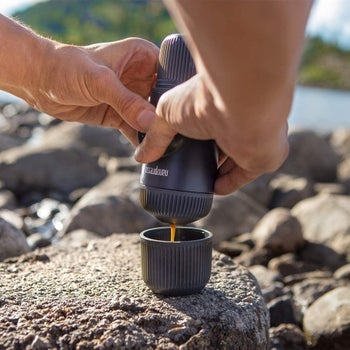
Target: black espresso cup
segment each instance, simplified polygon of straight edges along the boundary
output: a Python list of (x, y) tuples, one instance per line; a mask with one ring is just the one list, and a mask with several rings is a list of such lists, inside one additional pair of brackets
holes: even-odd
[(178, 296), (187, 295), (199, 292), (204, 288), (210, 278), (211, 270), (212, 248), (212, 233), (203, 229), (191, 227), (176, 227), (175, 242), (170, 242), (170, 227), (160, 227), (148, 229), (140, 233), (141, 245), (141, 266), (143, 279), (147, 286), (155, 293), (170, 296)]

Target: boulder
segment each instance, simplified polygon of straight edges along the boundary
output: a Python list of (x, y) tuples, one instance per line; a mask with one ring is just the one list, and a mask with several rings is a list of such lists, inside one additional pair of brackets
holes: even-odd
[(303, 246), (304, 242), (302, 230), (300, 223), (293, 215), (292, 217), (290, 210), (283, 208), (275, 208), (267, 213), (255, 226), (252, 232), (252, 236), (256, 243), (256, 247), (266, 249), (276, 256), (284, 253), (293, 252)]
[(53, 246), (41, 249), (39, 254), (34, 252), (23, 258), (16, 259), (0, 264), (2, 291), (0, 298), (0, 328), (2, 332), (0, 339), (0, 348), (31, 348), (35, 346), (45, 348), (108, 349), (201, 349), (260, 350), (269, 349), (268, 340), (269, 319), (267, 310), (257, 283), (248, 270), (235, 264), (227, 257), (214, 252), (211, 278), (204, 290), (200, 293), (183, 297), (165, 297), (153, 294), (141, 279), (139, 234), (118, 234), (102, 239), (96, 240), (93, 246), (88, 246), (65, 248)]
[(0, 209), (5, 209), (12, 210), (16, 208), (17, 204), (17, 202), (15, 196), (11, 191), (4, 189), (2, 190), (0, 190)]
[(338, 173), (337, 173), (339, 181), (345, 188), (346, 189), (346, 193), (349, 194), (350, 192), (350, 157), (348, 157), (339, 164), (338, 169)]
[(320, 269), (326, 269), (334, 271), (346, 263), (346, 259), (343, 255), (338, 253), (333, 249), (322, 243), (317, 243), (307, 242), (304, 247), (300, 250), (299, 254), (299, 258), (304, 262), (316, 265)]
[(113, 157), (130, 157), (134, 152), (134, 148), (126, 138), (116, 129), (97, 126), (86, 125), (81, 123), (71, 122), (61, 122), (61, 123), (50, 128), (45, 134), (42, 142), (47, 145), (53, 145), (56, 147), (61, 144), (66, 147), (81, 148), (86, 150), (89, 154), (99, 155), (103, 153)]
[(23, 145), (25, 142), (26, 141), (22, 138), (10, 135), (5, 134), (7, 133), (1, 133), (0, 131), (0, 152), (2, 152), (11, 148), (17, 147)]
[(350, 129), (347, 129), (344, 128), (333, 131), (330, 137), (330, 143), (333, 148), (342, 158), (346, 158), (350, 156)]
[(298, 177), (291, 175), (279, 173), (270, 183), (270, 187), (272, 191), (272, 196), (271, 201), (269, 207), (271, 208), (282, 207), (291, 209), (292, 207), (300, 201), (313, 195), (314, 195), (313, 184), (310, 180), (304, 177)]
[(350, 281), (350, 263), (349, 263), (345, 265), (344, 265), (338, 269), (334, 272), (334, 277), (337, 279), (349, 279)]
[(290, 132), (289, 137), (290, 151), (287, 159), (280, 169), (280, 171), (286, 173), (308, 178), (315, 181), (322, 182), (333, 182), (336, 180), (337, 172), (337, 166), (339, 162), (339, 157), (332, 147), (323, 136), (311, 131), (296, 130)]
[(307, 342), (305, 336), (298, 326), (291, 324), (282, 324), (278, 326), (270, 328), (269, 332), (270, 340), (270, 350), (305, 350), (307, 347)]
[(62, 234), (79, 229), (84, 229), (98, 234), (101, 236), (107, 236), (113, 233), (120, 233), (139, 232), (147, 228), (159, 225), (159, 222), (142, 208), (139, 201), (139, 174), (127, 172), (119, 172), (108, 177), (101, 183), (93, 188), (82, 197), (73, 208), (63, 230), (60, 234)]
[(16, 193), (30, 192), (34, 190), (43, 191), (49, 191), (47, 190), (62, 192), (67, 194), (77, 188), (93, 186), (102, 180), (106, 175), (106, 170), (98, 164), (97, 158), (90, 155), (84, 150), (77, 148), (49, 147), (45, 145), (39, 146), (33, 146), (26, 145), (8, 150), (0, 154), (0, 180), (6, 188)]
[(272, 327), (275, 327), (286, 323), (297, 324), (297, 319), (295, 315), (295, 309), (294, 302), (292, 296), (287, 294), (287, 295), (280, 296), (268, 302), (267, 306), (269, 310), (270, 316), (270, 323)]
[[(350, 242), (349, 236), (350, 234), (350, 197), (342, 195), (320, 194), (319, 195), (306, 199), (300, 202), (292, 208), (292, 213), (300, 222), (302, 226), (304, 238), (313, 243), (324, 243), (341, 254), (345, 254), (349, 252)], [(335, 242), (349, 242), (344, 245)]]
[(308, 263), (298, 260), (297, 255), (292, 253), (288, 253), (272, 258), (268, 263), (268, 268), (272, 270), (277, 272), (284, 277), (297, 274), (302, 274), (307, 272), (314, 271), (317, 267), (317, 265)]
[(240, 188), (241, 193), (242, 192), (252, 199), (257, 202), (264, 207), (269, 207), (272, 195), (272, 191), (269, 184), (274, 175), (275, 174), (264, 174), (253, 181)]
[(0, 217), (0, 262), (8, 258), (20, 255), (26, 253), (30, 251), (30, 249), (26, 241), (25, 235), (21, 231), (11, 224)]
[(196, 222), (195, 225), (199, 227), (204, 227), (214, 234), (213, 241), (214, 245), (224, 240), (227, 240), (243, 233), (250, 232), (258, 221), (267, 211), (267, 209), (241, 191), (236, 191), (236, 192), (226, 196), (215, 196), (213, 202), (212, 208), (208, 216)]
[(303, 321), (303, 326), (307, 339), (312, 345), (312, 349), (323, 350), (335, 349), (340, 350), (345, 350), (349, 349), (350, 339), (350, 286), (345, 287), (339, 287), (325, 294), (314, 302), (306, 311)]

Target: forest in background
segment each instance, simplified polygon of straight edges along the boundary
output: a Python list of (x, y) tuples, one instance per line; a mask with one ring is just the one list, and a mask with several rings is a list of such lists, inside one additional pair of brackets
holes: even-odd
[[(66, 43), (82, 45), (100, 42), (117, 40), (132, 36), (142, 37), (159, 45), (165, 36), (176, 31), (175, 26), (161, 1), (157, 0), (52, 0), (38, 3), (22, 11), (16, 12), (13, 16), (43, 35)], [(328, 43), (317, 37), (308, 37), (300, 67), (298, 80), (299, 84), (330, 88), (350, 90), (350, 51), (345, 50), (333, 43)]]

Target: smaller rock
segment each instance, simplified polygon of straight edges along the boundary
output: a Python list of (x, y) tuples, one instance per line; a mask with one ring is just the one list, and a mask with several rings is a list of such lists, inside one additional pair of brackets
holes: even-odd
[(331, 270), (335, 270), (346, 263), (345, 257), (324, 244), (318, 243), (307, 242), (304, 247), (300, 251), (299, 256), (301, 260), (307, 263), (314, 264), (321, 268), (326, 268)]
[(320, 182), (333, 182), (336, 180), (337, 172), (337, 166), (339, 162), (339, 157), (328, 142), (324, 136), (312, 131), (304, 130), (296, 130), (290, 132), (288, 137), (290, 147), (289, 156), (280, 169), (281, 172), (309, 178), (312, 180)]
[(346, 232), (350, 227), (350, 197), (343, 195), (319, 194), (319, 195), (303, 200), (293, 207), (292, 212), (293, 216), (297, 217), (303, 228), (303, 235), (306, 240), (317, 243), (324, 243), (331, 246), (331, 243), (339, 233)]
[(338, 178), (340, 183), (344, 185), (346, 189), (346, 193), (349, 194), (350, 192), (350, 157), (349, 157), (342, 161), (338, 167)]
[(56, 244), (60, 246), (68, 248), (71, 247), (80, 248), (78, 247), (88, 246), (89, 241), (94, 241), (102, 237), (96, 233), (83, 229), (77, 229), (79, 230), (75, 230), (68, 233), (59, 240)]
[(299, 310), (300, 315), (303, 315), (308, 307), (324, 294), (342, 285), (341, 283), (331, 278), (311, 278), (303, 281), (292, 286), (291, 290), (293, 294), (296, 308)]
[(337, 288), (325, 294), (314, 302), (306, 311), (303, 321), (303, 326), (307, 339), (312, 345), (314, 349), (321, 350), (327, 350), (332, 349), (345, 350), (349, 349), (350, 339), (350, 286)]
[(308, 179), (304, 177), (298, 177), (290, 175), (284, 174), (279, 174), (270, 182), (270, 186), (273, 192), (271, 201), (270, 208), (282, 207), (291, 209), (295, 204), (304, 199), (310, 197), (314, 194), (312, 182)]
[(266, 303), (270, 302), (273, 299), (282, 295), (284, 286), (282, 276), (278, 273), (274, 271), (268, 270), (265, 266), (261, 265), (254, 265), (247, 268), (254, 276), (257, 280), (260, 287)]
[(0, 219), (0, 262), (7, 258), (17, 256), (26, 253), (30, 251), (30, 249), (26, 241), (25, 234), (14, 226), (8, 222), (1, 218)]
[(34, 233), (27, 237), (27, 242), (31, 250), (34, 250), (38, 248), (42, 248), (50, 245), (51, 243), (49, 239), (44, 237), (39, 233)]
[(350, 264), (346, 264), (341, 267), (334, 272), (334, 277), (337, 279), (349, 279), (350, 281)]
[(11, 210), (15, 209), (17, 204), (15, 196), (11, 191), (4, 189), (5, 190), (0, 190), (0, 209), (7, 209)]
[(23, 218), (16, 212), (12, 210), (4, 209), (0, 209), (0, 218), (2, 218), (16, 227), (17, 229), (22, 230), (24, 225)]
[(308, 272), (300, 273), (289, 275), (284, 277), (283, 282), (284, 280), (285, 285), (293, 285), (308, 279), (331, 279), (332, 277), (332, 273), (328, 271), (316, 270), (317, 271), (312, 271)]
[(267, 304), (270, 314), (270, 323), (273, 328), (281, 324), (285, 323), (289, 323), (296, 324), (297, 322), (294, 309), (295, 309), (293, 300), (290, 295), (284, 295), (274, 299)]
[(257, 280), (261, 289), (262, 288), (263, 289), (268, 287), (271, 285), (275, 282), (283, 282), (283, 278), (282, 277), (278, 272), (269, 270), (265, 266), (261, 265), (253, 265), (248, 268), (248, 269), (254, 276)]
[(222, 241), (214, 248), (218, 251), (231, 257), (232, 258), (234, 258), (240, 255), (244, 252), (248, 252), (250, 250), (249, 246), (248, 246), (244, 244), (238, 243), (231, 241)]
[(234, 259), (235, 263), (248, 267), (254, 265), (267, 265), (269, 260), (272, 258), (271, 253), (266, 250), (266, 249), (255, 248), (251, 250), (243, 253)]
[(307, 348), (307, 344), (306, 339), (304, 333), (300, 329), (300, 328), (293, 324), (282, 324), (278, 326), (270, 328), (269, 332), (270, 340), (270, 350), (304, 350)]
[(239, 190), (227, 196), (214, 196), (213, 205), (209, 215), (196, 222), (195, 225), (199, 227), (204, 227), (213, 233), (213, 245), (225, 240), (229, 240), (234, 237), (247, 232), (250, 232), (259, 220), (266, 212), (266, 208), (244, 193)]
[(314, 186), (314, 190), (316, 194), (327, 194), (342, 195), (346, 194), (347, 190), (345, 186), (345, 185), (338, 183), (315, 183)]
[(348, 155), (350, 154), (350, 130), (345, 128), (341, 128), (332, 132), (331, 136), (329, 141), (334, 150), (342, 157), (344, 158)]
[(286, 254), (274, 258), (269, 261), (268, 266), (269, 269), (279, 272), (282, 276), (286, 276), (303, 273), (315, 270), (317, 267), (317, 265), (308, 263), (298, 260), (295, 254), (290, 253)]
[(282, 208), (277, 208), (268, 212), (257, 224), (252, 232), (253, 238), (255, 239), (257, 247), (264, 248), (271, 252), (272, 254), (277, 255), (290, 252), (294, 252), (304, 244), (303, 234), (300, 223), (295, 217), (291, 215), (290, 210)]

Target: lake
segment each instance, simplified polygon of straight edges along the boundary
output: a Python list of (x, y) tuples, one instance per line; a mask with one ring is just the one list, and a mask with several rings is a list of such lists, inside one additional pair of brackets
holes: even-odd
[(350, 128), (350, 91), (333, 90), (320, 88), (298, 86), (295, 92), (294, 99), (290, 115), (289, 116), (289, 123), (291, 127), (299, 127), (317, 130), (318, 131), (331, 131), (340, 128)]
[[(291, 111), (289, 118), (290, 127), (305, 128), (323, 132), (331, 131), (340, 128), (350, 128), (350, 91), (333, 90), (320, 88), (311, 87), (297, 86)], [(13, 96), (2, 91), (0, 91), (0, 102), (14, 102), (18, 99)]]

